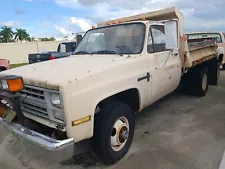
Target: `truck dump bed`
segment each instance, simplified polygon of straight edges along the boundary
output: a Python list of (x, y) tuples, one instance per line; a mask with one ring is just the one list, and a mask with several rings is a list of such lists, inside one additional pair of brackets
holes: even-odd
[(194, 66), (214, 57), (217, 57), (216, 52), (217, 46), (215, 42), (209, 40), (199, 41), (200, 42), (195, 41), (187, 42), (186, 35), (185, 36), (183, 25), (184, 27), (184, 19), (183, 15), (178, 8), (174, 7), (170, 8), (168, 8), (160, 10), (150, 12), (132, 16), (117, 19), (99, 23), (98, 22), (97, 27), (107, 26), (108, 25), (121, 23), (135, 21), (139, 21), (143, 20), (144, 17), (145, 20), (156, 21), (171, 20), (175, 19), (178, 20), (179, 24), (179, 47), (180, 45), (179, 52), (180, 58), (183, 64), (183, 68), (185, 69)]
[(217, 57), (217, 47), (215, 39), (211, 38), (202, 38), (200, 39), (195, 39), (187, 40), (187, 43), (189, 51), (187, 51), (186, 56), (184, 55), (185, 58), (186, 57), (189, 55), (189, 61), (188, 59), (184, 60), (184, 66), (185, 68), (189, 68), (193, 66), (197, 65), (208, 60), (212, 59), (213, 57)]

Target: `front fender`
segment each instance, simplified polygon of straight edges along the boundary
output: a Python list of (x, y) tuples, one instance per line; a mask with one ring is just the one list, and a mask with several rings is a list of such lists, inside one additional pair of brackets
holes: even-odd
[[(78, 93), (69, 95), (67, 94), (69, 93), (64, 91), (63, 98), (64, 109), (66, 118), (66, 128), (67, 134), (69, 138), (73, 138), (75, 142), (78, 142), (87, 139), (91, 138), (93, 136), (94, 126), (94, 117), (97, 106), (101, 101), (109, 97), (121, 92), (130, 89), (135, 88), (139, 91), (139, 96), (140, 106), (144, 95), (141, 95), (137, 86), (126, 86), (119, 83), (117, 84), (103, 86), (99, 86), (98, 89), (87, 90), (81, 91)], [(91, 115), (91, 120), (76, 126), (72, 126), (72, 122), (83, 118), (87, 117)]]

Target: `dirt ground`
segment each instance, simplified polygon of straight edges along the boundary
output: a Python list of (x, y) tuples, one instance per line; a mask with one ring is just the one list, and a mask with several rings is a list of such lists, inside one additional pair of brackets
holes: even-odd
[(174, 93), (145, 110), (141, 113), (137, 115), (135, 137), (131, 148), (128, 154), (120, 162), (113, 166), (107, 167), (101, 164), (91, 153), (87, 153), (62, 164), (55, 163), (45, 157), (30, 151), (14, 137), (6, 132), (1, 126), (0, 129), (0, 169), (80, 169), (84, 168), (99, 169), (218, 169), (225, 147), (225, 72), (222, 72), (218, 88), (210, 86), (207, 96), (203, 98), (199, 98), (185, 95), (178, 93)]

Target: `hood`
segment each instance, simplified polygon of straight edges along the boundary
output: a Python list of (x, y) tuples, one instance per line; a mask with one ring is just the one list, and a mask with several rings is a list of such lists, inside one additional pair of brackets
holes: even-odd
[(48, 88), (58, 90), (60, 86), (66, 85), (71, 81), (84, 77), (84, 76), (109, 67), (116, 63), (126, 59), (126, 56), (110, 55), (72, 55), (72, 56), (65, 58), (47, 61), (28, 65), (17, 68), (11, 69), (0, 73), (0, 76), (7, 75), (15, 75), (22, 76), (25, 84)]

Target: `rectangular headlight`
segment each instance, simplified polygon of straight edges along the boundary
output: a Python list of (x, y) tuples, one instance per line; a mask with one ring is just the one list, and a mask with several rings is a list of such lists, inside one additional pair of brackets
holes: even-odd
[(59, 94), (60, 93), (52, 93), (51, 96), (51, 101), (53, 106), (59, 108), (61, 108), (61, 98)]

